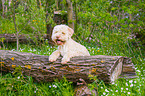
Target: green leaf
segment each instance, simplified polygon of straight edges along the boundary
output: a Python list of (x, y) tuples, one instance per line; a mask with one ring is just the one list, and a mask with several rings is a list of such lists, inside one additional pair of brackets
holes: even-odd
[(112, 8), (111, 9), (111, 10), (115, 10), (117, 8), (114, 7)]
[(129, 24), (129, 27), (133, 27), (133, 24)]
[(132, 14), (132, 11), (131, 10), (127, 10), (128, 13), (131, 14)]

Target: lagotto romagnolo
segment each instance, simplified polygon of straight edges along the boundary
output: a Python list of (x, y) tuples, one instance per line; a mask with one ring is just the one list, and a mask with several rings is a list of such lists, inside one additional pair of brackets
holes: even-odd
[(74, 30), (66, 25), (56, 25), (53, 30), (52, 34), (52, 38), (51, 36), (52, 40), (56, 43), (57, 46), (58, 44), (58, 49), (52, 53), (49, 57), (49, 61), (51, 62), (56, 61), (56, 60), (60, 55), (63, 56), (61, 63), (64, 64), (68, 62), (69, 60), (70, 62), (70, 58), (77, 56), (90, 56), (90, 55), (87, 49), (82, 45), (73, 40), (71, 37), (73, 35), (74, 31)]

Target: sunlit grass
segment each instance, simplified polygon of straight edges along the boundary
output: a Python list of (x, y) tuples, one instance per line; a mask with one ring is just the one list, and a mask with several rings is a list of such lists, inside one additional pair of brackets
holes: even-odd
[[(35, 95), (40, 96), (40, 95), (43, 96), (73, 96), (74, 92), (73, 91), (73, 87), (71, 86), (72, 82), (68, 82), (65, 78), (60, 81), (56, 80), (55, 82), (51, 83), (47, 82), (49, 83), (34, 83), (32, 78), (27, 76), (25, 76), (25, 80), (22, 75), (17, 77), (16, 76), (12, 76), (10, 73), (3, 76), (0, 76), (0, 85), (1, 87), (0, 92), (0, 96), (28, 96), (26, 95), (31, 96), (37, 96)], [(64, 95), (67, 94), (69, 95)]]

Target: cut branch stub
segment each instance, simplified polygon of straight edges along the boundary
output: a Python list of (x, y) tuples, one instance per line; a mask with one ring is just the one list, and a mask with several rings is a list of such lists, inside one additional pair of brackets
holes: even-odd
[[(21, 66), (22, 70), (22, 73), (25, 75), (32, 76), (35, 80), (39, 82), (43, 81), (46, 82), (51, 82), (55, 80), (53, 79), (62, 79), (64, 75), (67, 79), (68, 80), (76, 83), (81, 78), (87, 82), (88, 83), (92, 82), (88, 76), (90, 74), (96, 76), (97, 76), (97, 78), (102, 80), (107, 83), (108, 83), (112, 82), (118, 78), (121, 73), (125, 73), (127, 70), (128, 69), (130, 73), (129, 75), (132, 75), (132, 73), (136, 74), (135, 71), (134, 67), (131, 67), (132, 66), (133, 66), (132, 62), (126, 62), (131, 59), (127, 58), (125, 58), (121, 56), (105, 56), (101, 55), (93, 56), (83, 56), (71, 58), (71, 61), (66, 64), (61, 64), (61, 56), (57, 61), (53, 62), (49, 62), (48, 59), (49, 58), (48, 56), (38, 55), (30, 53), (19, 52), (4, 50), (0, 50), (0, 59), (1, 71), (10, 72), (12, 72), (16, 67)], [(125, 71), (123, 68), (124, 66), (125, 68)], [(129, 67), (125, 67), (126, 66), (131, 66)]]

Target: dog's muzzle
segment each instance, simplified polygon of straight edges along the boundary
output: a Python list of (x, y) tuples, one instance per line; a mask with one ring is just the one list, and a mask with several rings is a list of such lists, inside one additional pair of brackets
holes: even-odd
[(58, 45), (62, 45), (66, 42), (59, 39), (56, 39), (56, 44)]

